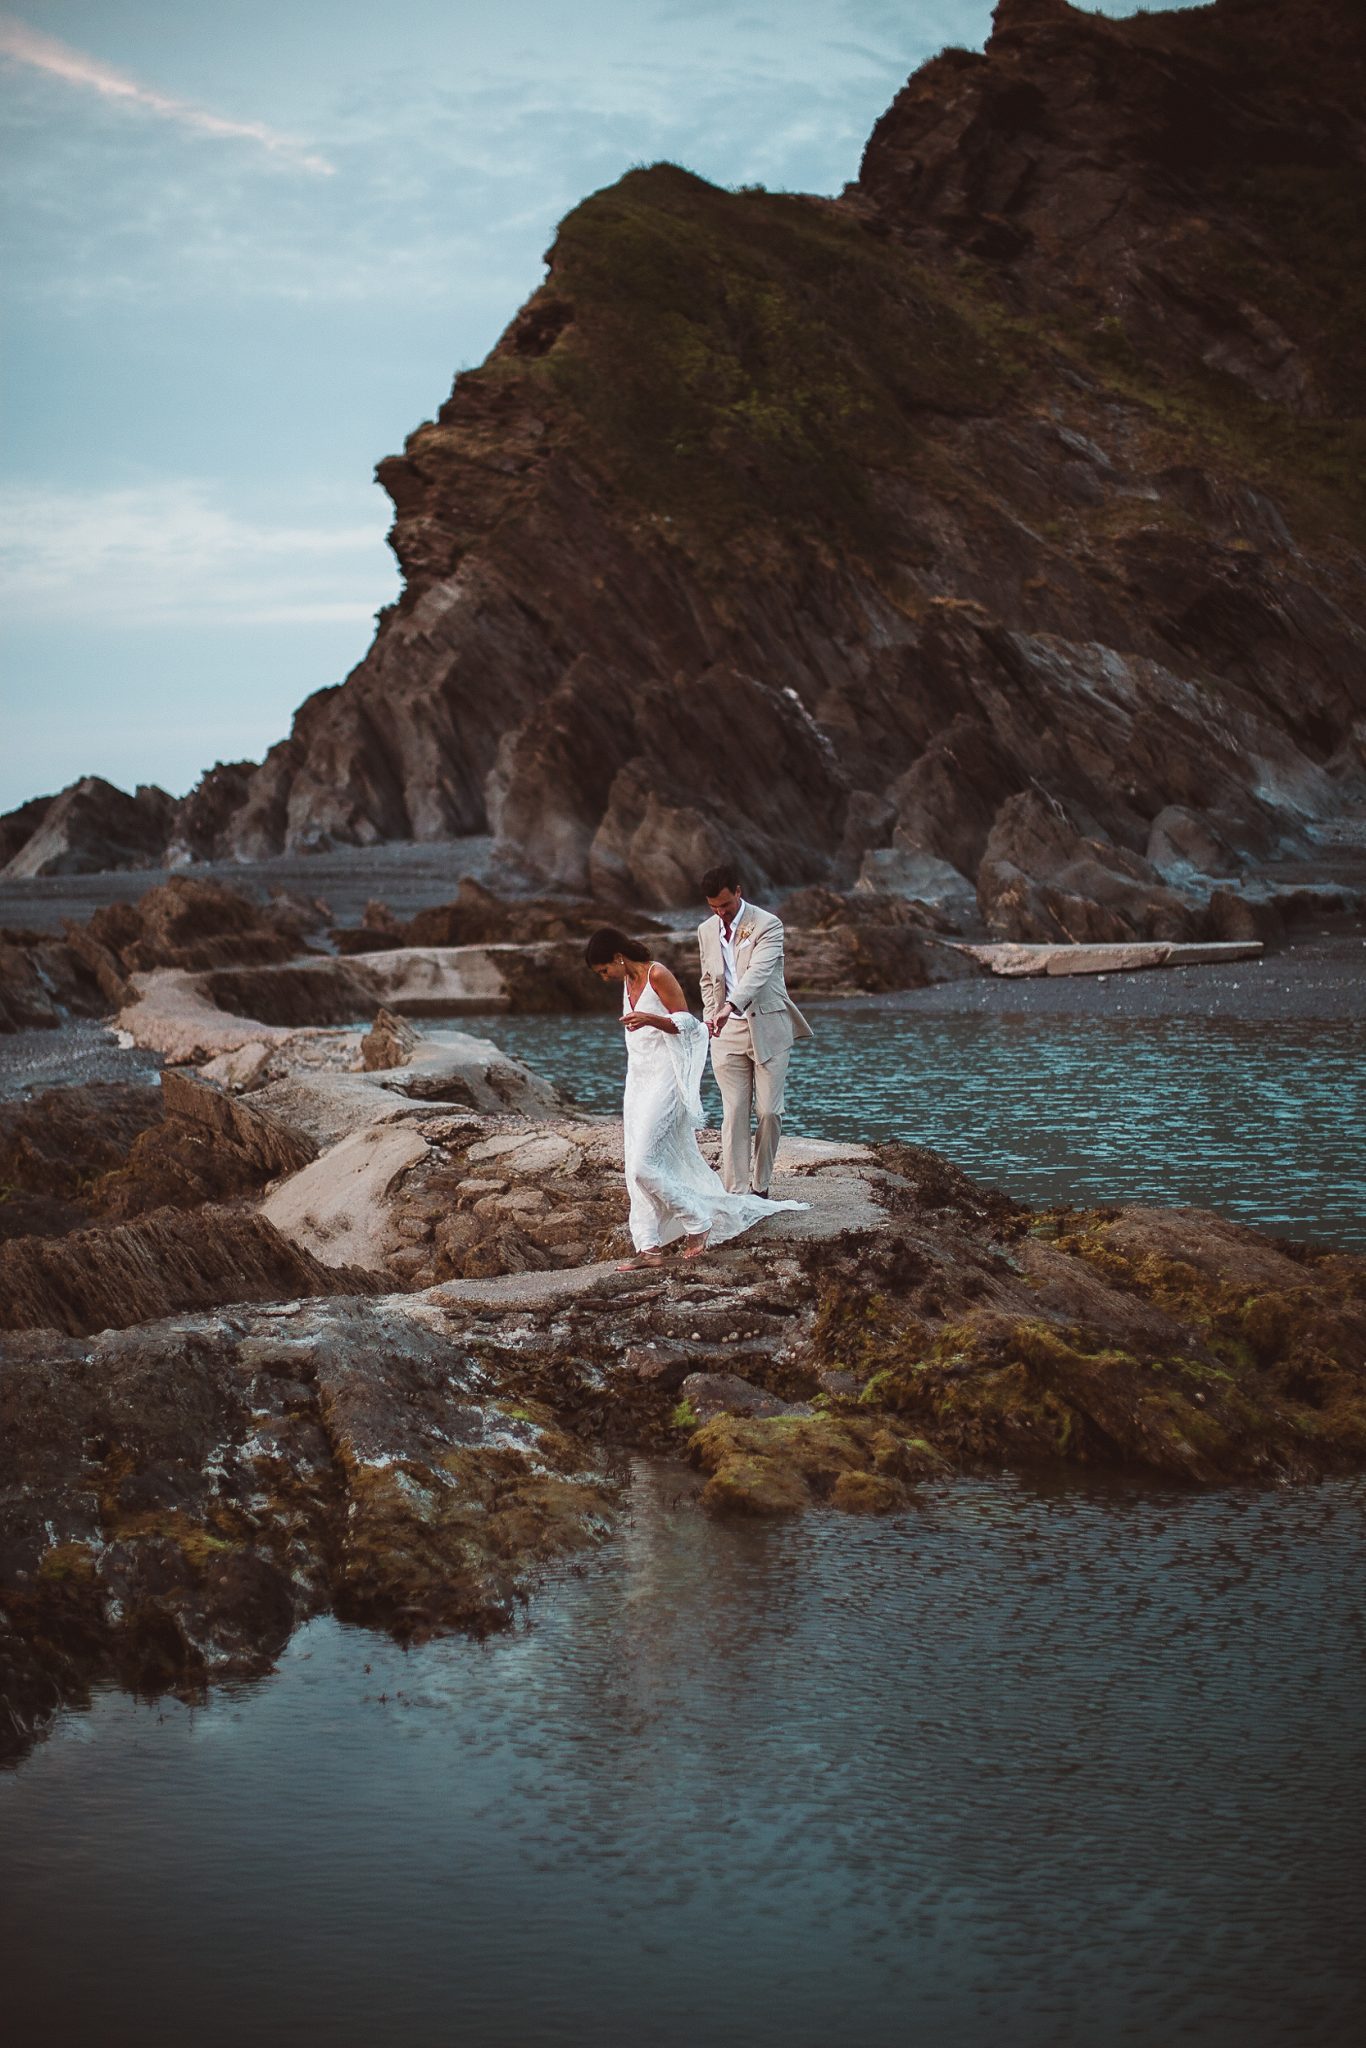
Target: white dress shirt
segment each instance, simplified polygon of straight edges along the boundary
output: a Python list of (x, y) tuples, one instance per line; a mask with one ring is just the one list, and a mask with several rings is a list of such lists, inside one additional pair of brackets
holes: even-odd
[(723, 963), (725, 994), (728, 1003), (737, 979), (735, 955), (735, 942), (739, 927), (746, 913), (746, 906), (742, 898), (736, 909), (730, 925), (730, 938), (726, 936), (725, 920), (719, 919), (719, 940)]

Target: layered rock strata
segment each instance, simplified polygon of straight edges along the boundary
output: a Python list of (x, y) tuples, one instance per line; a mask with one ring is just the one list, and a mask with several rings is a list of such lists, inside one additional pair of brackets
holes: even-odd
[(876, 883), (926, 861), (1005, 938), (1128, 941), (1245, 935), (1208, 929), (1212, 896), (1361, 799), (1366, 662), (1359, 193), (1366, 138), (1362, 24), (1353, 0), (1236, 0), (1116, 21), (1049, 0), (1002, 0), (984, 53), (948, 49), (918, 71), (875, 128), (856, 182), (837, 200), (715, 189), (667, 164), (632, 172), (570, 213), (550, 250), (548, 276), (489, 356), (377, 472), (393, 499), (403, 593), (345, 683), (311, 697), (261, 766), (216, 768), (177, 813), (173, 837), (197, 857), (493, 832), (508, 860), (559, 887), (663, 905), (692, 901), (700, 868), (733, 853), (756, 893), (780, 882)]

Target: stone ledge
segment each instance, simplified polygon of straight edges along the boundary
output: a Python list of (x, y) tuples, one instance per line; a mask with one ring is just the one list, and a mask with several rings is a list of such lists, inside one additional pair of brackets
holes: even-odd
[(1187, 942), (1157, 942), (1066, 944), (1003, 942), (983, 944), (957, 943), (953, 948), (998, 975), (1017, 978), (1107, 973), (1168, 966), (1213, 964), (1261, 957), (1264, 950), (1261, 941)]

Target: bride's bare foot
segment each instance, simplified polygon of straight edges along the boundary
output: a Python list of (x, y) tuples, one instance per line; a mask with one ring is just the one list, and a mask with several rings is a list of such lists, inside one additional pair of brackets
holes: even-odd
[(707, 1248), (709, 1242), (705, 1233), (700, 1236), (687, 1239), (683, 1254), (684, 1258), (695, 1258), (701, 1255)]
[(617, 1270), (621, 1272), (627, 1272), (650, 1267), (660, 1267), (665, 1263), (664, 1254), (659, 1250), (647, 1250), (628, 1260), (619, 1264)]

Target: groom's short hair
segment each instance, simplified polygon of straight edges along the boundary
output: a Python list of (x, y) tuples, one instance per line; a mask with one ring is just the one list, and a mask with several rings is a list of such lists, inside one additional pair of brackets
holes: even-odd
[(712, 866), (702, 875), (699, 886), (704, 900), (708, 900), (726, 890), (739, 888), (738, 869), (732, 864), (723, 862)]

